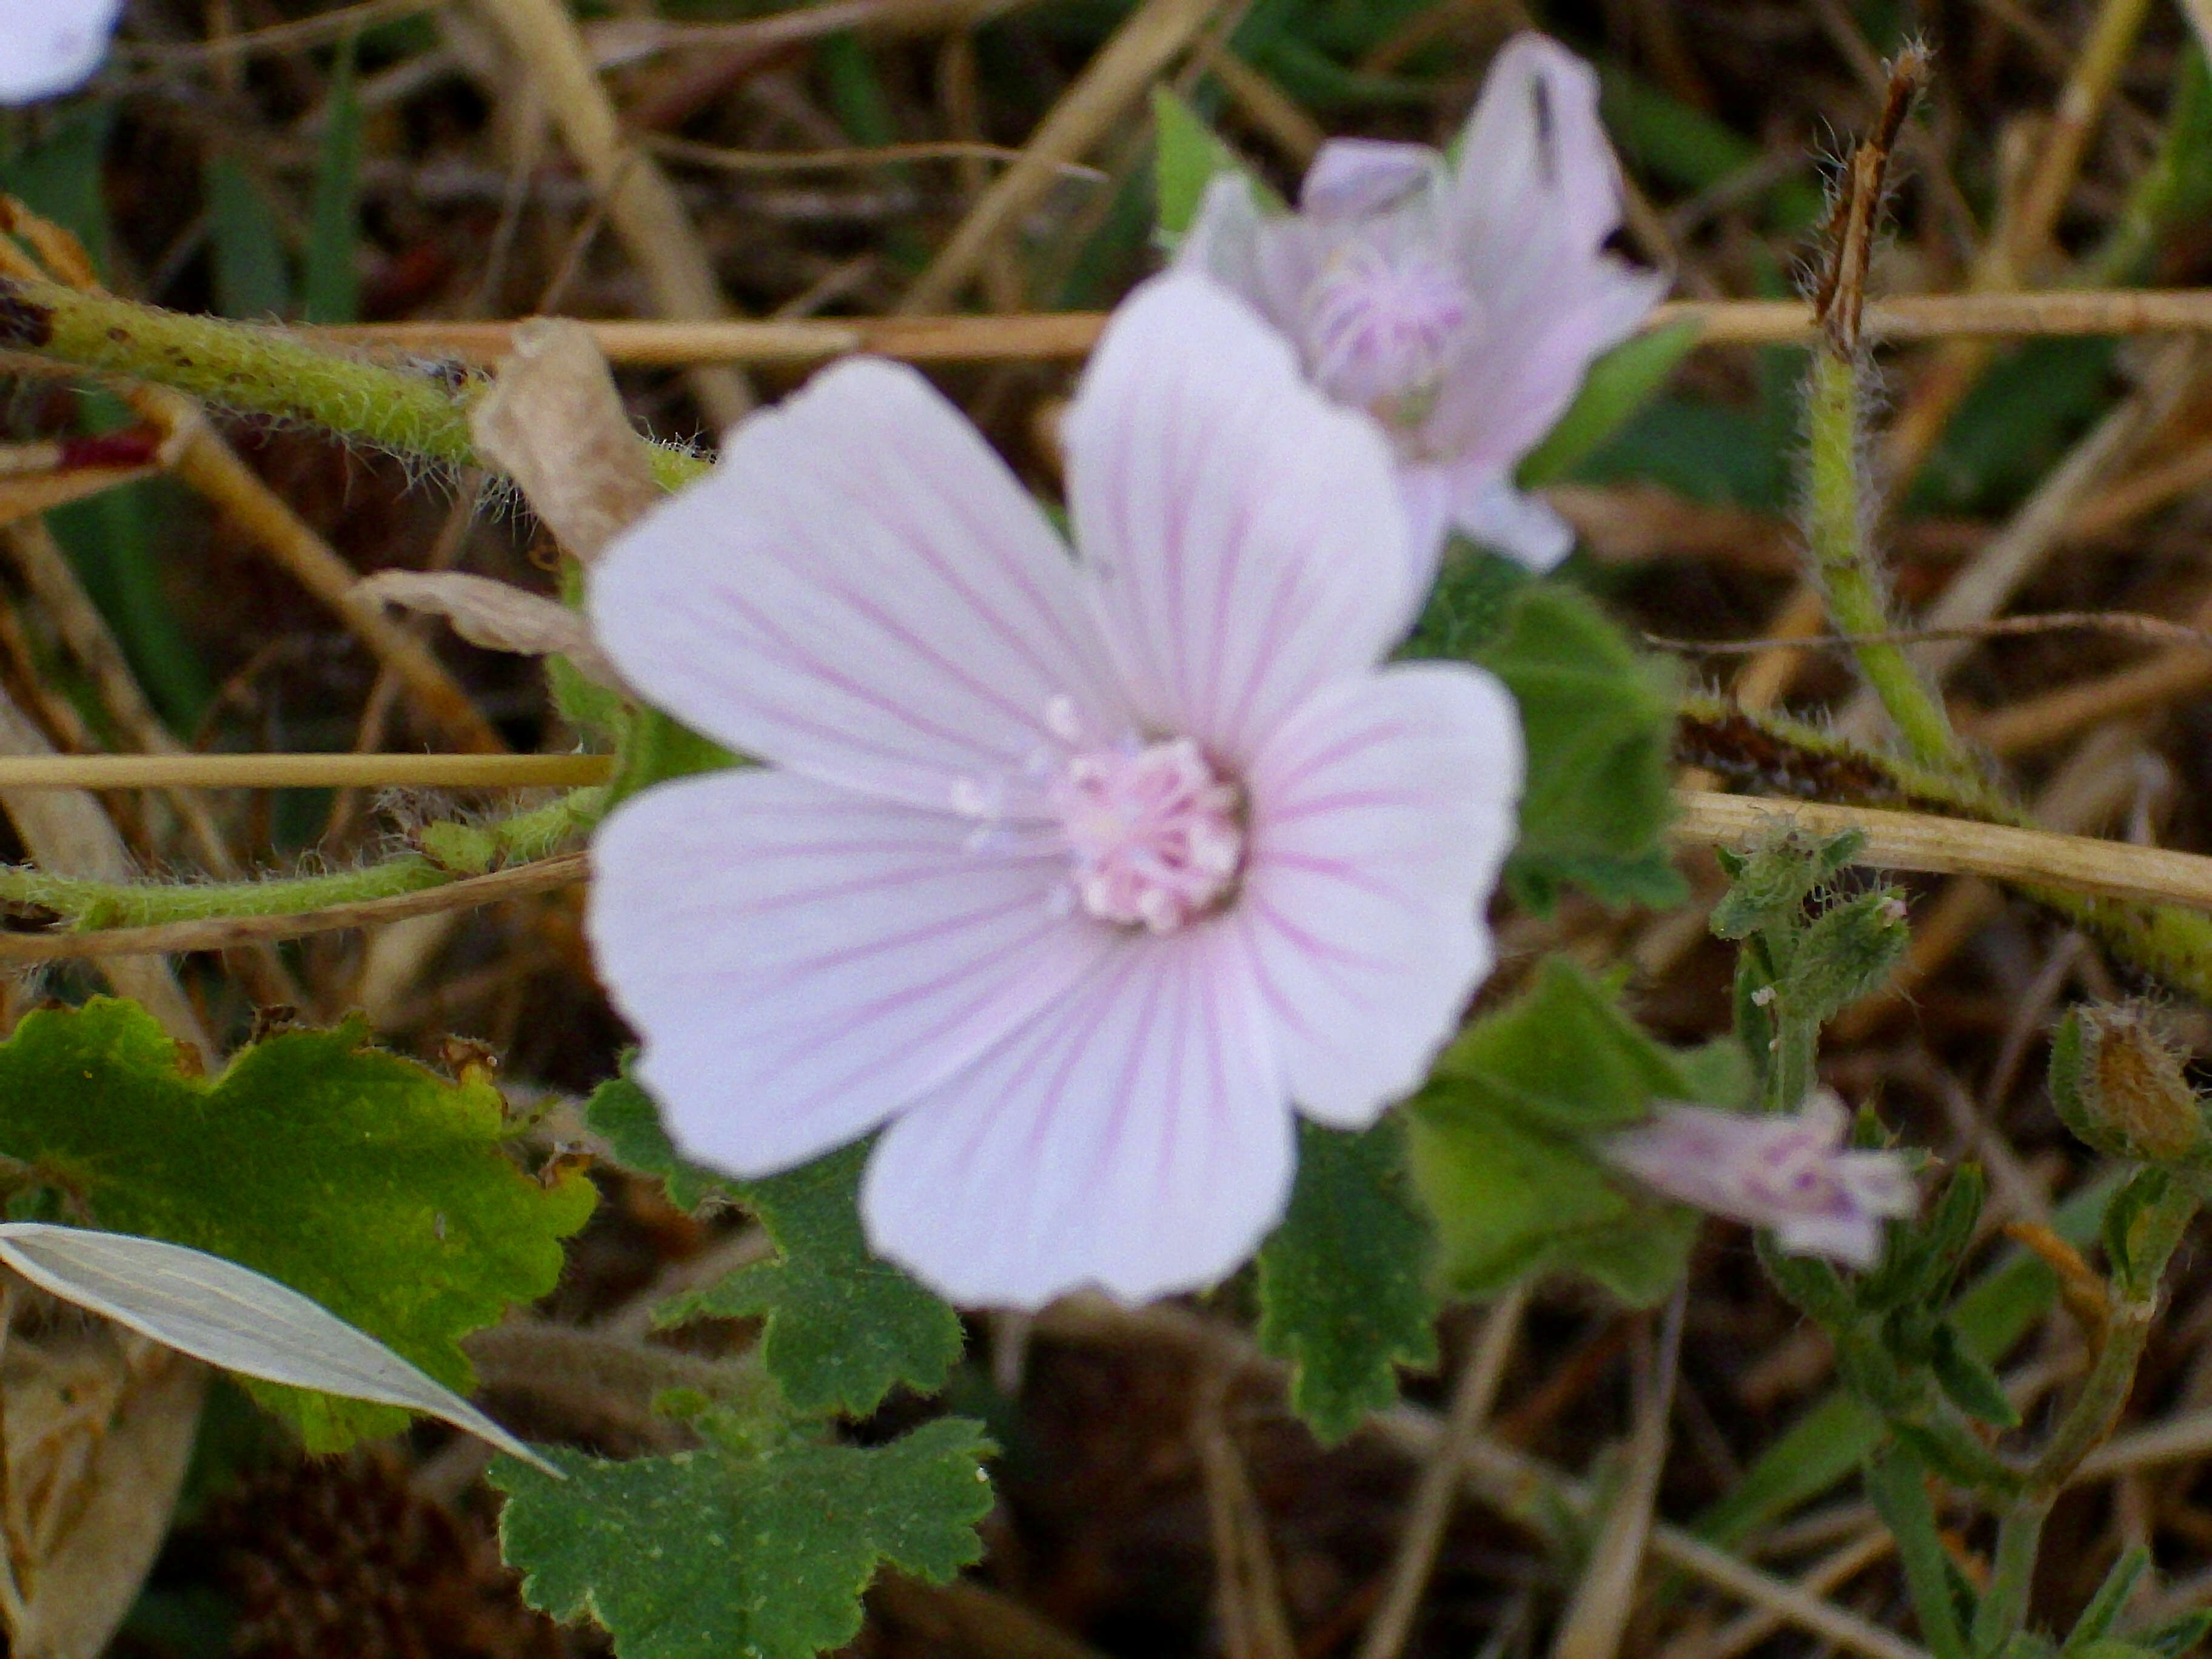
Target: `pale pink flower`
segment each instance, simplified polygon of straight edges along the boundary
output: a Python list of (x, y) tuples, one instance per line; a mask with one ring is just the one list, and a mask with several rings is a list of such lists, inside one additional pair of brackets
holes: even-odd
[(1601, 1146), (1607, 1157), (1662, 1194), (1698, 1208), (1775, 1232), (1784, 1251), (1827, 1256), (1864, 1269), (1880, 1258), (1884, 1220), (1911, 1217), (1917, 1203), (1910, 1164), (1900, 1152), (1845, 1150), (1850, 1115), (1832, 1091), (1815, 1090), (1796, 1115), (1748, 1114), (1669, 1103), (1660, 1103), (1651, 1122), (1607, 1138)]
[(1602, 248), (1621, 216), (1620, 179), (1597, 115), (1597, 81), (1589, 68), (1549, 39), (1523, 33), (1499, 52), (1454, 157), (1407, 143), (1346, 139), (1325, 144), (1304, 179), (1296, 215), (1267, 212), (1241, 173), (1214, 179), (1177, 258), (1242, 293), (1295, 343), (1310, 379), (1333, 398), (1373, 412), (1393, 440), (1408, 517), (1417, 588), (1425, 593), (1443, 542), (1455, 529), (1544, 571), (1571, 550), (1573, 532), (1550, 507), (1515, 489), (1512, 471), (1568, 409), (1593, 358), (1632, 333), (1666, 289), (1665, 277), (1636, 270)]
[(1064, 430), (1077, 558), (981, 438), (914, 371), (877, 361), (847, 362), (733, 432), (714, 472), (624, 532), (591, 573), (588, 606), (605, 647), (629, 685), (696, 729), (769, 765), (661, 784), (622, 806), (598, 834), (589, 925), (605, 981), (642, 1039), (640, 1073), (689, 1155), (743, 1176), (785, 1170), (885, 1125), (867, 1167), (861, 1210), (873, 1247), (958, 1302), (1031, 1306), (1084, 1284), (1133, 1301), (1214, 1281), (1246, 1257), (1285, 1207), (1294, 1162), (1293, 1108), (1332, 1126), (1363, 1126), (1416, 1085), (1492, 958), (1482, 909), (1513, 833), (1522, 757), (1515, 707), (1494, 679), (1458, 665), (1379, 665), (1407, 611), (1402, 519), (1380, 434), (1307, 389), (1282, 342), (1241, 302), (1201, 277), (1168, 276), (1137, 293), (1110, 323), (1070, 409)]
[(22, 104), (70, 91), (90, 77), (100, 63), (121, 12), (122, 0), (0, 0), (0, 104)]

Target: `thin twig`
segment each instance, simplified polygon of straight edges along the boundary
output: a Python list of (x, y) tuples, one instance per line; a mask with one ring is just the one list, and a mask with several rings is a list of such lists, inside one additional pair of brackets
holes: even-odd
[[(929, 315), (801, 321), (704, 322), (588, 321), (609, 361), (623, 365), (664, 367), (716, 362), (776, 366), (820, 362), (859, 351), (919, 362), (1007, 362), (1077, 359), (1089, 353), (1104, 325), (1103, 313), (1071, 312), (988, 316)], [(2212, 289), (1908, 296), (1867, 302), (1860, 326), (1863, 341), (1898, 343), (1974, 337), (1997, 338), (2096, 337), (2212, 331)], [(1686, 324), (1699, 330), (1699, 343), (1708, 346), (1807, 343), (1818, 337), (1818, 325), (1806, 303), (1792, 301), (1674, 301), (1656, 307), (1644, 324), (1646, 331)], [(323, 327), (307, 332), (335, 343), (386, 346), (489, 362), (510, 349), (513, 321), (431, 320)]]
[(1422, 1467), (1383, 1595), (1367, 1628), (1358, 1659), (1395, 1659), (1405, 1649), (1464, 1479), (1460, 1461), (1466, 1440), (1478, 1433), (1493, 1407), (1528, 1298), (1528, 1284), (1524, 1280), (1486, 1312), (1470, 1345), (1466, 1365), (1450, 1398), (1443, 1439)]
[(1971, 874), (2118, 899), (2171, 903), (2195, 910), (2212, 910), (2212, 857), (1939, 816), (1680, 790), (1675, 793), (1680, 813), (1669, 833), (1680, 843), (1734, 845), (1781, 824), (1828, 836), (1856, 830), (1866, 838), (1852, 862), (1881, 869), (1946, 874)]
[(573, 852), (498, 872), (381, 899), (295, 915), (241, 916), (70, 933), (0, 933), (0, 963), (16, 964), (122, 956), (148, 956), (227, 949), (251, 942), (286, 939), (385, 923), (446, 910), (472, 908), (544, 892), (585, 880), (588, 873), (588, 854)]
[(258, 788), (330, 787), (473, 789), (579, 787), (605, 782), (613, 772), (612, 757), (599, 755), (421, 754), (390, 752), (0, 756), (0, 789)]
[(1972, 625), (1894, 629), (1875, 635), (1826, 635), (1785, 639), (1778, 637), (1725, 641), (1695, 641), (1645, 633), (1644, 641), (1656, 648), (1699, 655), (1749, 654), (1778, 648), (1852, 648), (1867, 644), (1908, 644), (1934, 641), (1977, 641), (1986, 639), (2069, 631), (2100, 631), (2160, 644), (2178, 644), (2202, 651), (2212, 651), (2212, 630), (2137, 612), (2063, 612), (1995, 620)]

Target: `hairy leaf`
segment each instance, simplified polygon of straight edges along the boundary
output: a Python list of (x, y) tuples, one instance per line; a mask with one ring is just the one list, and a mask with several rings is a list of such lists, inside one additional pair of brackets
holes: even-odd
[(1683, 891), (1678, 877), (1668, 883), (1662, 836), (1672, 811), (1670, 749), (1678, 674), (1669, 664), (1638, 651), (1589, 599), (1559, 581), (1541, 581), (1520, 588), (1501, 631), (1474, 656), (1506, 684), (1521, 708), (1528, 769), (1520, 810), (1520, 840), (1507, 869), (1508, 881), (1522, 901), (1539, 908), (1570, 881), (1601, 896), (1672, 902)]
[(568, 1451), (553, 1455), (569, 1479), (558, 1482), (525, 1465), (503, 1460), (493, 1466), (492, 1482), (508, 1495), (500, 1528), (507, 1560), (525, 1574), (523, 1594), (530, 1604), (568, 1623), (591, 1617), (610, 1632), (621, 1659), (803, 1659), (850, 1641), (861, 1626), (860, 1598), (881, 1562), (940, 1583), (981, 1555), (974, 1528), (988, 1510), (992, 1493), (981, 1461), (990, 1450), (977, 1424), (953, 1418), (932, 1423), (878, 1449), (789, 1443), (758, 1448), (715, 1443), (669, 1457), (610, 1463)]
[(839, 1411), (860, 1416), (872, 1411), (896, 1382), (926, 1391), (938, 1388), (960, 1355), (963, 1334), (954, 1310), (868, 1250), (857, 1212), (858, 1190), (868, 1147), (860, 1143), (779, 1176), (743, 1184), (739, 1194), (769, 1229), (781, 1249), (778, 1259), (750, 1266), (662, 1308), (657, 1316), (668, 1324), (698, 1316), (765, 1316), (763, 1359), (794, 1408), (805, 1413)]
[[(1219, 173), (1244, 170), (1241, 160), (1194, 109), (1172, 90), (1164, 86), (1154, 88), (1152, 101), (1155, 141), (1154, 162), (1157, 240), (1170, 251), (1188, 232), (1196, 218), (1209, 183)], [(1250, 184), (1263, 207), (1280, 209), (1281, 204), (1269, 187), (1254, 176)]]
[(1656, 1099), (1739, 1104), (1749, 1080), (1742, 1058), (1719, 1046), (1680, 1054), (1654, 1040), (1571, 963), (1553, 957), (1515, 1001), (1475, 1022), (1446, 1052), (1410, 1115), (1412, 1167), (1419, 1192), (1436, 1222), (1445, 1282), (1464, 1294), (1491, 1294), (1529, 1273), (1559, 1267), (1586, 1273), (1630, 1301), (1645, 1304), (1662, 1297), (1679, 1276), (1697, 1224), (1694, 1214), (1652, 1197), (1603, 1163), (1589, 1138), (1644, 1120)]
[(1609, 349), (1592, 362), (1574, 401), (1542, 441), (1522, 460), (1515, 473), (1517, 484), (1528, 489), (1563, 479), (1658, 395), (1676, 367), (1698, 342), (1701, 330), (1695, 324), (1680, 323), (1635, 337)]
[(743, 1204), (758, 1216), (779, 1246), (778, 1259), (750, 1266), (660, 1309), (664, 1324), (702, 1316), (766, 1317), (762, 1358), (792, 1405), (802, 1412), (869, 1413), (899, 1382), (926, 1391), (938, 1388), (960, 1354), (963, 1335), (956, 1312), (903, 1273), (870, 1254), (857, 1212), (857, 1194), (867, 1147), (859, 1143), (785, 1174), (750, 1182), (722, 1177), (684, 1162), (668, 1139), (650, 1097), (625, 1074), (600, 1086), (586, 1104), (587, 1119), (624, 1164), (665, 1179), (672, 1201), (690, 1209), (717, 1195)]
[[(562, 1266), (561, 1239), (581, 1225), (594, 1202), (590, 1182), (579, 1172), (544, 1186), (516, 1169), (503, 1148), (511, 1131), (499, 1093), (479, 1077), (453, 1083), (404, 1058), (366, 1046), (364, 1025), (283, 1033), (243, 1050), (218, 1079), (180, 1070), (177, 1048), (151, 1017), (131, 1003), (100, 998), (80, 1008), (33, 1012), (0, 1048), (0, 1156), (19, 1162), (104, 1228), (181, 1243), (271, 1277), (385, 1344), (441, 1384), (466, 1393), (473, 1376), (458, 1339), (551, 1290)], [(399, 1411), (253, 1384), (264, 1401), (295, 1418), (311, 1449), (339, 1449), (360, 1434), (392, 1431), (406, 1420)]]
[(1386, 1409), (1397, 1401), (1395, 1364), (1434, 1364), (1437, 1299), (1428, 1280), (1431, 1231), (1407, 1187), (1402, 1131), (1388, 1120), (1358, 1134), (1302, 1122), (1297, 1179), (1287, 1214), (1260, 1252), (1261, 1345), (1267, 1352), (1293, 1362), (1292, 1405), (1324, 1442), (1341, 1440), (1370, 1412)]

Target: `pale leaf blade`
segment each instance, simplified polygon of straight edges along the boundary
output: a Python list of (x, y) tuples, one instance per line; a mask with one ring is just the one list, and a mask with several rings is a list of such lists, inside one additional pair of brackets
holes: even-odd
[(155, 1239), (42, 1223), (0, 1223), (0, 1261), (45, 1291), (208, 1364), (269, 1382), (408, 1409), (445, 1420), (550, 1474), (552, 1466), (460, 1397), (369, 1336), (286, 1285), (221, 1257)]

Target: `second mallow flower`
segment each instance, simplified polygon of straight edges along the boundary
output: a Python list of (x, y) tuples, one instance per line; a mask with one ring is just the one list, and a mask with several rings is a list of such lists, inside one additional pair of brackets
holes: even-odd
[(1241, 173), (1215, 178), (1177, 257), (1245, 295), (1296, 345), (1308, 376), (1333, 399), (1366, 410), (1382, 422), (1395, 448), (1418, 586), (1425, 592), (1444, 539), (1455, 530), (1543, 571), (1571, 550), (1573, 532), (1554, 511), (1515, 489), (1512, 471), (1567, 410), (1593, 358), (1632, 334), (1665, 291), (1664, 277), (1635, 270), (1603, 248), (1621, 217), (1620, 178), (1598, 117), (1596, 78), (1589, 68), (1548, 38), (1524, 33), (1501, 49), (1453, 157), (1413, 144), (1352, 139), (1324, 144), (1303, 185), (1297, 214), (1268, 213)]
[(0, 106), (38, 101), (73, 89), (92, 76), (105, 56), (122, 9), (121, 0), (0, 0)]
[(1751, 1114), (1670, 1103), (1658, 1104), (1652, 1121), (1602, 1140), (1603, 1155), (1661, 1194), (1707, 1212), (1772, 1231), (1788, 1253), (1828, 1257), (1864, 1269), (1880, 1258), (1885, 1221), (1912, 1216), (1917, 1198), (1906, 1156), (1896, 1152), (1847, 1149), (1850, 1116), (1838, 1096), (1823, 1088), (1814, 1091), (1795, 1115)]
[(1381, 665), (1409, 608), (1402, 514), (1379, 432), (1308, 389), (1281, 341), (1243, 304), (1200, 277), (1171, 275), (1141, 289), (1114, 318), (1072, 404), (1065, 429), (1075, 556), (981, 436), (917, 374), (878, 361), (847, 363), (734, 431), (714, 473), (626, 532), (591, 573), (589, 611), (627, 683), (694, 728), (769, 765), (660, 784), (620, 807), (595, 840), (589, 928), (605, 981), (642, 1039), (639, 1071), (689, 1156), (743, 1176), (787, 1169), (880, 1127), (861, 1195), (872, 1245), (956, 1302), (1030, 1307), (1085, 1285), (1133, 1302), (1212, 1282), (1243, 1261), (1285, 1209), (1294, 1168), (1294, 1109), (1330, 1126), (1362, 1127), (1417, 1084), (1492, 959), (1483, 908), (1513, 836), (1522, 761), (1515, 706), (1494, 679), (1459, 665)]

